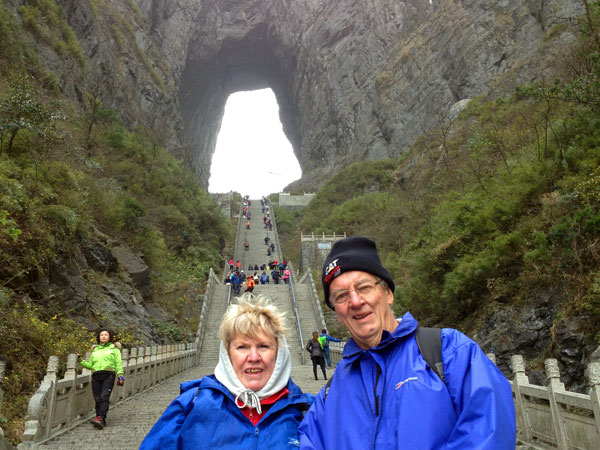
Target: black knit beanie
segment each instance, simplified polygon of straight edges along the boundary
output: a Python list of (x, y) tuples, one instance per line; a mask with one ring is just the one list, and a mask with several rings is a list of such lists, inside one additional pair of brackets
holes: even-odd
[(384, 280), (393, 293), (396, 287), (390, 274), (382, 265), (377, 250), (375, 242), (365, 237), (349, 237), (336, 242), (331, 251), (325, 260), (322, 273), (322, 282), (324, 290), (326, 304), (334, 310), (334, 306), (330, 303), (329, 296), (329, 287), (333, 279), (343, 273), (351, 271), (361, 271), (369, 273), (378, 277)]

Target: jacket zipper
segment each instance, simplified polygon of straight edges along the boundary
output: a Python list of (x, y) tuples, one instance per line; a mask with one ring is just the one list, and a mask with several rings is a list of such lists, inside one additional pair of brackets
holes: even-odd
[[(377, 388), (378, 384), (381, 374), (381, 370), (380, 366), (376, 363), (376, 378), (373, 390), (375, 407), (375, 415), (379, 418), (379, 397), (377, 394)], [(377, 432), (378, 430), (379, 421), (378, 419), (376, 424), (373, 436), (372, 443), (372, 449), (376, 449)]]
[(374, 397), (375, 403), (375, 415), (379, 417), (379, 397), (377, 394), (377, 389), (379, 380), (381, 373), (381, 368), (376, 364), (377, 369), (376, 376), (375, 384), (373, 390)]

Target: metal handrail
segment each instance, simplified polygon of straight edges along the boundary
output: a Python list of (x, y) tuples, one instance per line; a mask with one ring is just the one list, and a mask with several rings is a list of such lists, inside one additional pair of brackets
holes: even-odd
[[(293, 288), (294, 272), (292, 269), (292, 264), (288, 262), (288, 268), (290, 271), (289, 286), (291, 299), (299, 338), (301, 357), (301, 362), (303, 366), (307, 360), (305, 360), (303, 339), (299, 316), (296, 304), (295, 297), (294, 289)], [(276, 242), (276, 245), (279, 250), (282, 260), (285, 261), (279, 239), (277, 229), (275, 214), (271, 204), (270, 206), (272, 214), (271, 214), (273, 230), (273, 236)], [(270, 205), (270, 200), (267, 200)]]
[(290, 291), (290, 295), (296, 321), (296, 325), (298, 333), (300, 346), (301, 364), (305, 366), (306, 360), (305, 362), (304, 346), (302, 332), (300, 323), (299, 316), (296, 304), (295, 295), (293, 287), (293, 271), (290, 269), (289, 287)]
[(309, 268), (302, 278), (304, 280), (308, 278), (311, 287), (310, 291), (311, 295), (310, 294), (314, 314), (318, 321), (320, 320), (322, 329), (327, 329), (326, 324), (323, 312), (314, 281), (312, 273)]

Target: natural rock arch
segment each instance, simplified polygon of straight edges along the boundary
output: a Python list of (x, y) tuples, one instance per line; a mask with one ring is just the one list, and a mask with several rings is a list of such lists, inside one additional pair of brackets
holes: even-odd
[(206, 184), (210, 175), (209, 169), (224, 111), (224, 107), (229, 95), (238, 91), (271, 88), (276, 96), (280, 111), (280, 119), (285, 133), (296, 152), (301, 146), (301, 139), (298, 129), (297, 106), (290, 91), (290, 86), (282, 66), (285, 62), (280, 60), (268, 43), (267, 26), (260, 24), (240, 37), (227, 36), (215, 51), (208, 54), (192, 55), (193, 49), (183, 70), (180, 88), (180, 98), (181, 112), (188, 140), (194, 143), (193, 164), (200, 179)]
[(516, 83), (528, 82), (542, 70), (543, 51), (538, 50), (545, 30), (577, 14), (577, 0), (549, 0), (524, 3), (456, 0), (450, 2), (435, 0), (137, 0), (151, 19), (151, 33), (157, 39), (173, 70), (187, 143), (187, 157), (204, 185), (208, 183), (210, 164), (226, 100), (230, 93), (240, 90), (270, 87), (276, 95), (280, 108), (280, 119), (302, 169), (302, 178), (294, 187), (315, 188), (340, 168), (357, 160), (399, 156), (420, 134), (435, 125), (437, 112), (456, 102), (482, 94), (493, 83), (497, 92), (510, 92)]
[[(376, 78), (387, 61), (389, 49), (396, 41), (398, 35), (413, 29), (418, 17), (432, 9), (428, 0), (413, 0), (401, 3), (394, 0), (325, 2), (312, 0), (237, 0), (223, 1), (208, 0), (189, 6), (184, 61), (180, 61), (179, 102), (186, 136), (190, 146), (189, 158), (202, 182), (208, 183), (210, 164), (227, 97), (233, 92), (268, 87), (274, 91), (280, 108), (280, 121), (303, 171), (303, 184), (310, 187), (320, 184), (326, 175), (358, 158), (381, 158), (389, 155), (388, 144), (373, 116), (373, 90)], [(154, 2), (152, 13), (156, 29), (162, 29), (163, 40), (176, 25), (181, 36), (181, 16), (176, 22), (170, 19), (179, 12), (167, 2)]]

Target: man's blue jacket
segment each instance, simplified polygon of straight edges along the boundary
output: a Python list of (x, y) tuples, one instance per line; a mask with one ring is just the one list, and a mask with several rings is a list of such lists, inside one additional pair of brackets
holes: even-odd
[(455, 329), (442, 329), (442, 357), (446, 384), (427, 365), (417, 345), (415, 334), (417, 323), (410, 313), (406, 313), (392, 334), (384, 330), (380, 344), (368, 350), (362, 350), (351, 338), (345, 346), (342, 361), (338, 364), (326, 398), (322, 389), (300, 426), (300, 449), (378, 449), (461, 449), (514, 449), (516, 444), (516, 419), (510, 384), (474, 341)]
[(255, 427), (234, 403), (235, 399), (228, 389), (212, 375), (201, 379), (182, 383), (180, 395), (173, 401), (150, 431), (140, 446), (140, 450), (205, 449), (256, 449), (281, 450), (298, 449), (298, 424), (315, 397), (311, 394), (303, 394), (299, 387), (290, 380), (286, 386), (290, 393), (272, 405)]

